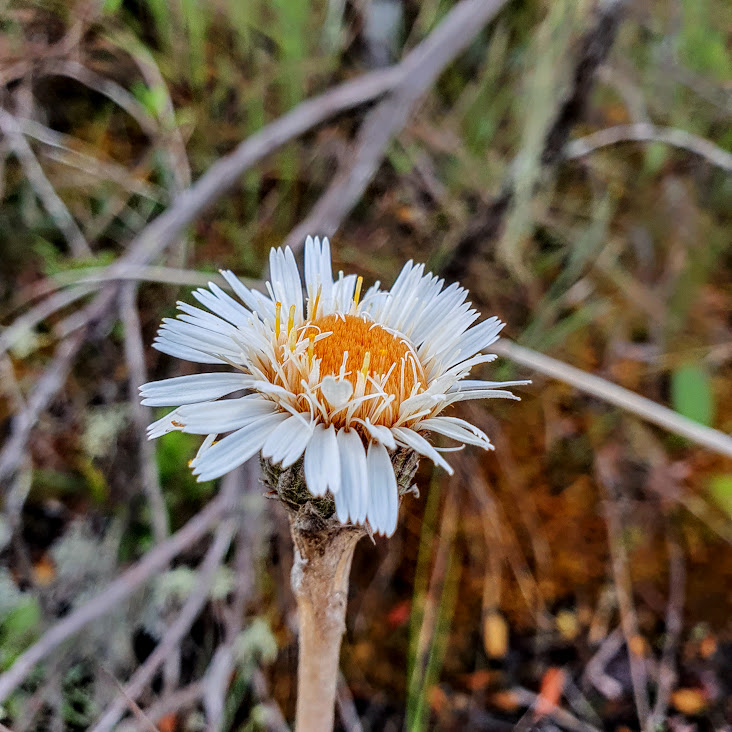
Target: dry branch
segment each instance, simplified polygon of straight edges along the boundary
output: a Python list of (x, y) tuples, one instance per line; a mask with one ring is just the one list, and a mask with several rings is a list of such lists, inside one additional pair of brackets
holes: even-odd
[(649, 399), (594, 375), (585, 372), (575, 367), (502, 338), (493, 348), (495, 352), (519, 364), (529, 367), (533, 370), (559, 380), (585, 392), (617, 406), (661, 427), (725, 456), (732, 457), (732, 437), (724, 433), (691, 420)]
[(81, 285), (64, 291), (55, 293), (15, 319), (12, 324), (3, 330), (0, 334), (0, 357), (4, 354), (38, 325), (50, 316), (90, 294), (96, 289), (93, 285)]
[(140, 465), (140, 478), (143, 490), (148, 502), (155, 541), (158, 545), (169, 536), (169, 524), (166, 506), (160, 483), (154, 444), (146, 438), (146, 426), (152, 422), (152, 410), (142, 405), (139, 398), (139, 387), (148, 381), (145, 364), (144, 347), (136, 299), (138, 287), (136, 283), (128, 283), (123, 289), (120, 301), (120, 316), (124, 330), (124, 352), (128, 368), (130, 401), (132, 405), (134, 428), (137, 434)]
[(341, 170), (305, 220), (292, 230), (285, 242), (295, 250), (301, 249), (306, 235), (316, 232), (322, 235), (332, 236), (359, 200), (378, 169), (389, 143), (403, 128), (412, 110), (420, 98), (434, 83), (447, 65), (464, 50), (481, 30), (496, 16), (507, 0), (463, 0), (451, 9), (437, 28), (398, 64), (404, 76), (390, 94), (368, 116), (361, 127), (353, 153), (347, 157), (351, 161)]
[(135, 672), (123, 691), (123, 695), (117, 698), (93, 727), (91, 732), (109, 732), (114, 729), (127, 708), (129, 700), (135, 701), (146, 689), (152, 681), (158, 669), (172, 653), (176, 652), (182, 639), (188, 632), (208, 600), (209, 591), (228, 548), (235, 529), (235, 518), (230, 517), (218, 526), (213, 544), (208, 551), (201, 566), (196, 587), (187, 600), (176, 619), (165, 633), (161, 641), (154, 651)]
[(0, 127), (10, 146), (21, 165), (27, 178), (47, 212), (53, 219), (66, 240), (72, 254), (75, 258), (92, 257), (92, 251), (81, 230), (74, 219), (46, 176), (32, 149), (24, 137), (21, 127), (13, 115), (4, 109), (0, 108)]
[(646, 729), (650, 718), (650, 704), (648, 696), (648, 678), (645, 659), (642, 654), (644, 643), (641, 635), (634, 601), (628, 554), (623, 539), (624, 534), (620, 502), (622, 498), (616, 451), (612, 445), (597, 454), (595, 462), (595, 475), (605, 494), (603, 503), (611, 558), (611, 564), (622, 629), (628, 656), (631, 681), (637, 714), (641, 729)]
[(665, 721), (673, 687), (678, 678), (675, 667), (675, 662), (683, 628), (683, 613), (686, 585), (686, 566), (683, 550), (675, 534), (675, 530), (667, 519), (667, 545), (669, 557), (669, 593), (665, 621), (665, 638), (658, 670), (658, 686), (655, 704), (646, 728), (648, 732), (661, 728)]
[(660, 142), (686, 151), (703, 158), (713, 165), (732, 173), (732, 155), (708, 140), (680, 129), (667, 127), (661, 127), (648, 123), (636, 123), (613, 126), (572, 141), (567, 144), (563, 152), (564, 160), (574, 160), (589, 155), (602, 148), (626, 142)]
[[(201, 681), (196, 681), (164, 697), (144, 710), (145, 717), (154, 723), (158, 722), (167, 715), (178, 713), (182, 710), (197, 705), (203, 693), (204, 686)], [(118, 732), (142, 732), (145, 727), (130, 720), (122, 723), (118, 728)]]
[(15, 660), (11, 668), (0, 676), (0, 704), (27, 678), (36, 665), (62, 644), (81, 631), (87, 625), (116, 607), (119, 603), (123, 602), (143, 584), (165, 568), (173, 558), (204, 536), (233, 506), (233, 491), (222, 492), (177, 532), (164, 542), (151, 550), (140, 560), (112, 582), (94, 598), (55, 624), (34, 644)]

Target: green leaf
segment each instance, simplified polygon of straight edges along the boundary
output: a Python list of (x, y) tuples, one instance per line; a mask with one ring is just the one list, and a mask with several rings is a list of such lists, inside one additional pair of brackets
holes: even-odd
[(675, 370), (672, 375), (671, 386), (671, 399), (673, 408), (685, 417), (706, 425), (710, 425), (714, 415), (714, 400), (709, 378), (705, 371), (696, 365), (686, 365)]
[(29, 646), (36, 636), (36, 632), (41, 622), (42, 614), (38, 601), (33, 596), (22, 599), (12, 610), (5, 615), (0, 624), (0, 670), (4, 670), (11, 666), (17, 656)]
[(708, 487), (710, 498), (732, 519), (732, 474), (720, 474), (712, 477), (709, 482)]

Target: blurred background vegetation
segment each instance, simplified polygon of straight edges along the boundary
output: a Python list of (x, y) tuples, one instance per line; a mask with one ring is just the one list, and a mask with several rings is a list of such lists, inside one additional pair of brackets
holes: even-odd
[[(725, 434), (732, 431), (730, 283), (732, 8), (726, 0), (640, 0), (617, 10), (617, 34), (598, 20), (618, 3), (509, 1), (423, 97), (389, 145), (372, 181), (332, 238), (336, 267), (389, 285), (408, 257), (462, 281), (483, 313), (504, 319), (510, 339), (634, 391)], [(644, 706), (662, 713), (650, 724), (674, 730), (727, 728), (731, 723), (732, 461), (573, 388), (504, 359), (484, 369), (485, 378), (532, 377), (520, 404), (491, 402), (469, 412), (496, 444), (495, 454), (458, 453), (454, 480), (424, 464), (416, 480), (422, 496), (405, 499), (395, 538), (360, 545), (354, 562), (338, 724), (348, 730), (638, 729)], [(60, 363), (86, 304), (104, 284), (92, 278), (126, 252), (128, 244), (219, 158), (304, 100), (361, 74), (396, 62), (434, 30), (454, 5), (450, 0), (209, 0), (70, 0), (0, 1), (0, 318), (0, 437), (8, 444), (38, 393), (34, 387)], [(176, 432), (145, 448), (140, 429), (150, 416), (130, 396), (136, 381), (178, 375), (187, 367), (149, 348), (157, 325), (191, 289), (226, 267), (254, 281), (262, 277), (269, 248), (281, 244), (350, 161), (367, 104), (314, 127), (246, 172), (237, 188), (214, 203), (167, 253), (122, 292), (120, 309), (92, 323), (23, 446), (22, 459), (4, 479), (0, 542), (0, 673), (58, 619), (82, 605), (131, 563), (199, 512), (219, 489), (215, 483), (196, 484), (186, 467), (200, 439)], [(284, 510), (261, 499), (255, 468), (246, 472), (248, 509), (237, 544), (219, 568), (202, 610), (176, 654), (136, 700), (144, 711), (127, 718), (130, 729), (209, 730), (216, 649), (227, 648), (233, 660), (218, 688), (226, 700), (218, 730), (280, 729), (293, 715), (296, 648), (289, 583), (291, 551)], [(0, 719), (14, 730), (89, 730), (136, 668), (145, 662), (197, 585), (205, 542), (197, 542), (130, 599), (41, 664), (0, 710)], [(547, 140), (581, 72), (586, 38), (611, 41), (565, 132), (574, 140), (547, 156)], [(686, 133), (680, 145), (662, 137), (604, 145), (592, 133), (631, 124)]]

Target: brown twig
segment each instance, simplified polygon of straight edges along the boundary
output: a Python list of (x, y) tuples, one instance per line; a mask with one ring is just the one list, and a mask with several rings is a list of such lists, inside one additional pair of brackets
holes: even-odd
[(127, 695), (125, 689), (119, 681), (103, 664), (99, 664), (100, 669), (114, 685), (119, 692), (125, 699), (125, 703), (133, 713), (135, 717), (143, 728), (148, 732), (159, 732), (152, 721), (139, 706), (136, 701)]
[(636, 123), (619, 125), (603, 129), (581, 138), (573, 140), (566, 145), (563, 152), (563, 159), (574, 160), (591, 154), (605, 147), (627, 142), (660, 142), (686, 151), (703, 158), (713, 165), (732, 173), (732, 154), (700, 136), (675, 128), (661, 127), (648, 123)]
[[(107, 98), (133, 118), (146, 135), (155, 138), (159, 129), (143, 104), (138, 101), (133, 94), (117, 83), (97, 73), (78, 61), (59, 58), (52, 58), (34, 68), (34, 73), (38, 76), (62, 76), (71, 78)], [(11, 80), (7, 79), (5, 83)]]
[(677, 679), (675, 664), (675, 657), (678, 650), (683, 624), (683, 611), (686, 582), (686, 572), (684, 552), (670, 524), (667, 528), (667, 547), (669, 558), (669, 594), (665, 622), (665, 637), (658, 672), (658, 686), (655, 704), (646, 728), (647, 732), (651, 732), (662, 727), (666, 716), (673, 686)]
[(151, 550), (140, 560), (114, 580), (94, 598), (59, 621), (43, 634), (40, 639), (16, 659), (12, 666), (0, 676), (0, 703), (5, 700), (32, 671), (36, 665), (63, 643), (81, 631), (87, 625), (111, 610), (124, 601), (142, 585), (166, 567), (172, 559), (207, 534), (211, 529), (232, 507), (233, 497), (230, 492), (222, 492), (167, 540)]
[(63, 154), (57, 158), (61, 163), (79, 170), (97, 179), (109, 180), (135, 194), (148, 198), (158, 203), (167, 200), (166, 190), (137, 177), (125, 166), (112, 160), (100, 158), (92, 154), (92, 146), (79, 139), (66, 135), (45, 126), (34, 120), (22, 118), (16, 118), (17, 123), (24, 135), (36, 139), (44, 145)]
[[(130, 267), (111, 276), (107, 267), (84, 267), (52, 275), (20, 290), (15, 308), (19, 308), (33, 300), (52, 295), (18, 317), (0, 335), (0, 357), (28, 330), (65, 307), (91, 293), (100, 289), (106, 282), (146, 282), (187, 287), (206, 287), (211, 281), (226, 290), (232, 290), (230, 286), (219, 273), (192, 270), (172, 267), (139, 265)], [(261, 280), (239, 277), (246, 286), (258, 289), (263, 286)], [(58, 289), (75, 286), (73, 294), (59, 294)]]
[(5, 486), (25, 458), (25, 448), (32, 429), (40, 416), (64, 384), (74, 358), (84, 341), (84, 331), (79, 331), (60, 343), (55, 350), (52, 362), (34, 386), (27, 400), (26, 409), (13, 417), (11, 433), (0, 454), (0, 484)]
[(267, 714), (266, 726), (272, 732), (290, 732), (290, 728), (287, 724), (280, 708), (272, 699), (269, 693), (264, 675), (260, 669), (256, 668), (252, 675), (252, 684), (254, 692), (260, 703), (265, 709)]
[(19, 125), (14, 116), (4, 109), (0, 107), (0, 128), (8, 141), (26, 176), (44, 207), (54, 221), (66, 240), (72, 255), (76, 258), (91, 257), (93, 253), (81, 230), (76, 222), (46, 176), (32, 149), (26, 140)]
[(637, 713), (641, 728), (647, 728), (650, 712), (647, 685), (648, 681), (645, 659), (640, 655), (639, 648), (643, 640), (640, 634), (633, 596), (632, 583), (627, 552), (622, 539), (623, 527), (618, 502), (618, 498), (620, 487), (615, 448), (611, 446), (602, 450), (596, 457), (596, 477), (605, 494), (604, 507), (613, 576), (620, 615), (621, 624), (628, 655), (631, 680)]
[(92, 285), (79, 285), (64, 291), (55, 293), (15, 319), (11, 325), (4, 329), (0, 335), (0, 355), (3, 355), (37, 325), (60, 310), (94, 292), (96, 288)]
[(209, 591), (228, 548), (235, 529), (235, 519), (231, 516), (221, 523), (217, 528), (214, 540), (203, 561), (199, 572), (198, 581), (195, 589), (186, 601), (178, 616), (165, 633), (159, 644), (153, 652), (137, 670), (124, 688), (123, 695), (113, 702), (100, 719), (92, 728), (90, 732), (109, 732), (115, 727), (127, 708), (129, 699), (136, 701), (149, 685), (159, 668), (177, 648), (208, 600)]
[(604, 672), (608, 664), (621, 648), (624, 642), (622, 628), (618, 627), (605, 637), (597, 650), (586, 665), (582, 679), (584, 684), (591, 684), (608, 699), (614, 700), (622, 695), (622, 684)]
[(570, 365), (502, 338), (492, 347), (493, 351), (510, 360), (556, 379), (617, 406), (661, 427), (684, 437), (713, 451), (732, 458), (732, 437), (721, 432), (684, 417), (680, 414), (638, 394)]
[(234, 646), (243, 626), (245, 607), (253, 592), (255, 580), (252, 558), (258, 556), (262, 539), (262, 517), (265, 500), (261, 494), (260, 473), (258, 461), (250, 461), (236, 471), (236, 481), (242, 486), (247, 504), (241, 518), (236, 538), (235, 565), (236, 586), (230, 607), (224, 608), (225, 620), (225, 635), (223, 641), (214, 654), (205, 675), (202, 699), (209, 732), (219, 732), (223, 727), (227, 693), (234, 668)]
[[(158, 701), (143, 710), (145, 717), (155, 723), (159, 722), (162, 718), (198, 704), (203, 693), (204, 684), (200, 681), (196, 681), (182, 688), (168, 694)], [(136, 724), (132, 721), (124, 721), (118, 727), (118, 732), (132, 732), (136, 730), (140, 731), (144, 729), (142, 725)]]
[[(552, 620), (547, 610), (536, 579), (530, 568), (515, 531), (477, 466), (475, 459), (463, 453), (456, 463), (467, 487), (477, 503), (484, 518), (484, 532), (486, 546), (502, 554), (501, 559), (505, 560), (515, 577), (521, 593), (538, 626), (543, 629), (550, 627)], [(490, 599), (484, 598), (484, 609), (492, 610)]]
[(337, 692), (336, 700), (338, 713), (345, 732), (363, 732), (363, 727), (358, 716), (352, 693), (342, 673), (339, 673), (338, 677)]
[[(600, 732), (600, 728), (580, 719), (566, 709), (556, 706), (546, 711), (546, 715), (563, 727), (574, 732)], [(540, 703), (545, 703), (547, 700), (541, 699), (539, 695), (527, 689), (520, 687), (516, 687), (511, 690), (516, 696), (519, 704), (533, 709)], [(519, 723), (515, 726), (518, 729), (524, 726)], [(534, 729), (534, 726), (530, 725), (526, 728)]]
[[(139, 387), (147, 381), (147, 371), (145, 366), (144, 347), (137, 303), (138, 283), (129, 283), (123, 287), (120, 299), (120, 318), (124, 331), (124, 352), (128, 370), (129, 390), (134, 428), (137, 435), (142, 488), (148, 503), (155, 543), (160, 545), (170, 534), (167, 508), (160, 483), (159, 473), (157, 464), (155, 443), (147, 439), (146, 428), (152, 421), (152, 410), (142, 405), (139, 398)], [(170, 691), (177, 687), (179, 681), (180, 663), (180, 655), (174, 653), (166, 660), (164, 670), (164, 686), (166, 691)]]
[(332, 236), (358, 201), (380, 165), (390, 141), (402, 129), (419, 98), (429, 89), (448, 64), (467, 47), (476, 35), (496, 16), (507, 0), (462, 0), (450, 10), (437, 28), (402, 60), (399, 66), (403, 71), (403, 77), (390, 94), (368, 116), (361, 127), (353, 152), (346, 166), (337, 174), (329, 187), (303, 222), (294, 228), (286, 239), (286, 244), (296, 250), (302, 248), (305, 236), (313, 232)]
[[(414, 662), (409, 681), (408, 696), (421, 704), (427, 691), (425, 687), (431, 648), (434, 644), (440, 610), (440, 605), (450, 568), (450, 559), (458, 526), (460, 511), (458, 496), (459, 479), (456, 474), (451, 480), (447, 490), (439, 530), (436, 537), (437, 543), (434, 562), (426, 595), (420, 599), (420, 625), (414, 653)], [(412, 715), (408, 709), (408, 718)]]
[(146, 427), (152, 420), (152, 410), (142, 405), (139, 398), (139, 387), (148, 381), (145, 364), (144, 348), (136, 300), (137, 288), (136, 283), (129, 283), (123, 288), (120, 300), (120, 316), (124, 330), (124, 352), (128, 368), (130, 400), (132, 407), (134, 427), (138, 436), (138, 446), (140, 462), (140, 480), (149, 505), (154, 539), (157, 544), (161, 543), (169, 536), (169, 524), (166, 506), (161, 487), (155, 454), (155, 445), (146, 437)]

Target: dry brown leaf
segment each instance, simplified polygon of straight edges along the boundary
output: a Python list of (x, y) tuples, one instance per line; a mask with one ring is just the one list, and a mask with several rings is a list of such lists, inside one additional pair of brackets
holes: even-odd
[(503, 658), (506, 654), (508, 649), (509, 631), (507, 623), (505, 619), (501, 613), (497, 611), (490, 611), (485, 617), (483, 625), (483, 639), (485, 651), (490, 658)]
[(703, 711), (707, 705), (707, 700), (702, 690), (691, 688), (681, 688), (676, 690), (672, 694), (672, 705), (680, 712), (687, 715), (696, 715)]
[(540, 691), (534, 709), (534, 719), (538, 720), (550, 713), (557, 707), (560, 701), (564, 686), (565, 680), (565, 674), (562, 668), (555, 667), (550, 667), (545, 672), (541, 682)]

